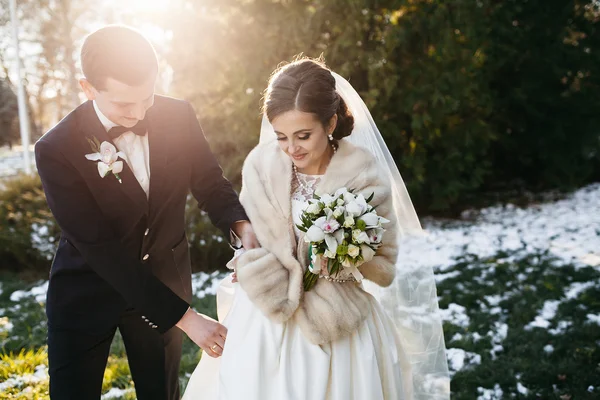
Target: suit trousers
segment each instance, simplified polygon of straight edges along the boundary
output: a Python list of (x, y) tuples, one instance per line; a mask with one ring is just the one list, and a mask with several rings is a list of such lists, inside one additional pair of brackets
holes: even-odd
[(50, 384), (50, 399), (55, 400), (83, 399), (88, 400), (100, 399), (104, 373), (112, 341), (117, 327), (122, 335), (138, 400), (175, 400), (180, 398), (179, 379), (178, 377), (182, 346), (182, 332), (175, 326), (162, 335), (151, 327), (136, 310), (128, 309), (120, 315), (118, 324), (101, 333), (88, 333), (49, 326), (48, 339), (48, 349)]

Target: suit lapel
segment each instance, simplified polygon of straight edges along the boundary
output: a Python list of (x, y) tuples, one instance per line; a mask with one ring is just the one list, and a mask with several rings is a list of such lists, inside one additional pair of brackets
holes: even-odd
[[(140, 185), (127, 162), (123, 161), (124, 167), (120, 175), (122, 183), (114, 179), (115, 187), (129, 197), (135, 204), (143, 209), (146, 214), (148, 213), (148, 202), (146, 194)], [(80, 128), (86, 137), (91, 139), (94, 137), (101, 143), (106, 141), (114, 145), (114, 143), (107, 133), (104, 127), (98, 118), (94, 109), (92, 101), (89, 101), (83, 104), (83, 117), (80, 121)]]

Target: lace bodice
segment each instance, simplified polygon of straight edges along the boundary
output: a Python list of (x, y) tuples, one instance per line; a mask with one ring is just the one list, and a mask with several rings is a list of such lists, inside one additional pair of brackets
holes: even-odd
[(296, 235), (296, 239), (298, 239), (300, 232), (295, 225), (301, 223), (300, 218), (302, 212), (307, 205), (309, 200), (312, 199), (316, 188), (322, 177), (322, 175), (308, 175), (297, 172), (299, 173), (293, 175), (291, 191), (292, 191), (291, 198), (292, 215), (294, 223), (294, 230)]

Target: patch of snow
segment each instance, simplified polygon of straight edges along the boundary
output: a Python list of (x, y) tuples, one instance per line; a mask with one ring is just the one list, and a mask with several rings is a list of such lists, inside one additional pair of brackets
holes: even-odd
[(34, 296), (36, 301), (42, 303), (40, 302), (45, 302), (47, 292), (48, 288), (48, 280), (38, 286), (36, 286), (27, 291), (22, 290), (18, 290), (12, 293), (9, 299), (14, 302), (18, 302), (25, 297)]
[(477, 400), (501, 400), (503, 397), (503, 392), (499, 384), (495, 384), (493, 389), (488, 389), (480, 387), (477, 388), (478, 395)]
[(454, 303), (450, 303), (447, 309), (440, 309), (439, 312), (442, 320), (457, 326), (464, 328), (468, 328), (470, 323), (470, 319), (466, 312), (466, 308), (460, 305)]
[(475, 353), (469, 352), (459, 348), (451, 348), (447, 349), (447, 353), (449, 368), (452, 374), (461, 370), (467, 366), (473, 365), (477, 365), (481, 364), (481, 356)]

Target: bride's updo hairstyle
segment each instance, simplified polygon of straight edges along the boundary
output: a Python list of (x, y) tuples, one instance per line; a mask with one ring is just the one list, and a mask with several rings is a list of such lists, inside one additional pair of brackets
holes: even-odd
[(282, 66), (275, 70), (271, 77), (264, 96), (263, 112), (271, 123), (278, 116), (288, 111), (295, 110), (315, 114), (325, 127), (336, 113), (338, 117), (336, 127), (332, 135), (335, 140), (339, 140), (351, 134), (354, 126), (354, 119), (343, 99), (336, 91), (335, 79), (331, 72), (322, 61), (308, 58), (303, 58)]

